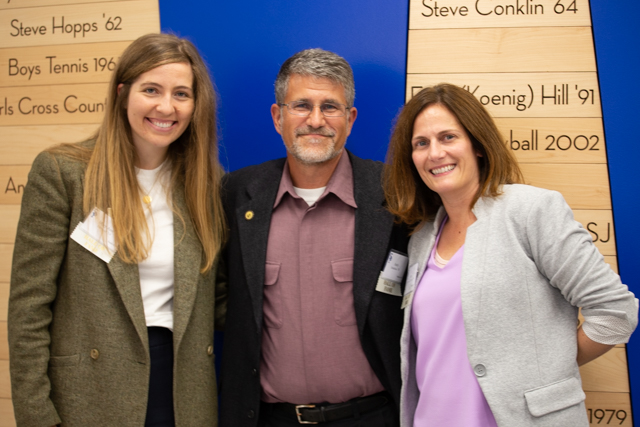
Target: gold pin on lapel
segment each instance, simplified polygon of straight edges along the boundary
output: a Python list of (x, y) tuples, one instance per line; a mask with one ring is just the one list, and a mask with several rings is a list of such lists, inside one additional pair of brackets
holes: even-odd
[(254, 216), (254, 212), (250, 210), (245, 213), (245, 219), (247, 220), (251, 220)]

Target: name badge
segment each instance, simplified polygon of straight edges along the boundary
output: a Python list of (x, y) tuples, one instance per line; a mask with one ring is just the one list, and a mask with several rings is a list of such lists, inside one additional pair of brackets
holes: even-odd
[(405, 294), (402, 301), (401, 308), (402, 310), (411, 304), (413, 296), (417, 278), (418, 270), (418, 263), (416, 263), (410, 266), (407, 274), (407, 278), (405, 288)]
[(70, 237), (79, 244), (107, 263), (111, 260), (116, 251), (113, 227), (111, 217), (96, 207), (91, 212), (83, 222), (78, 223)]
[(402, 297), (401, 285), (408, 262), (408, 256), (395, 250), (390, 250), (384, 269), (381, 272), (377, 282), (376, 289), (377, 291), (391, 295)]

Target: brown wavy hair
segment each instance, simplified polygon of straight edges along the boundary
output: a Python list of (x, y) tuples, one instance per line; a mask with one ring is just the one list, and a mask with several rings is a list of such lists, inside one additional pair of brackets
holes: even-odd
[(439, 195), (428, 188), (421, 178), (412, 160), (412, 142), (414, 123), (419, 113), (429, 106), (437, 104), (445, 107), (457, 118), (469, 136), (474, 150), (482, 155), (478, 159), (480, 186), (471, 204), (471, 209), (481, 196), (496, 197), (500, 195), (502, 184), (523, 183), (523, 178), (516, 159), (505, 143), (492, 118), (480, 102), (468, 91), (452, 84), (443, 83), (430, 87), (424, 88), (407, 103), (397, 117), (388, 149), (384, 175), (384, 188), (388, 209), (403, 222), (414, 226), (434, 218), (442, 202)]
[[(110, 80), (103, 123), (92, 137), (95, 141), (93, 148), (85, 144), (64, 144), (49, 150), (86, 162), (83, 208), (87, 215), (95, 206), (104, 211), (110, 210), (119, 258), (128, 263), (136, 263), (147, 258), (151, 245), (150, 235), (140, 198), (140, 189), (135, 172), (136, 154), (126, 110), (131, 86), (140, 75), (159, 66), (174, 63), (185, 63), (190, 65), (193, 73), (194, 109), (190, 124), (181, 136), (169, 146), (168, 155), (171, 172), (170, 194), (175, 194), (172, 190), (180, 187), (184, 189), (189, 218), (184, 218), (174, 207), (174, 212), (183, 223), (188, 219), (192, 222), (204, 251), (202, 266), (203, 273), (211, 269), (226, 237), (226, 225), (220, 197), (220, 182), (223, 172), (218, 160), (216, 129), (216, 97), (207, 68), (194, 45), (189, 41), (170, 34), (148, 34), (137, 39), (124, 50)], [(118, 94), (119, 84), (123, 85)]]

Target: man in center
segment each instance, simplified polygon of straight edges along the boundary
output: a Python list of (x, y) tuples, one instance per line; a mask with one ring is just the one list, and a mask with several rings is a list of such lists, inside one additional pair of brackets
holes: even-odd
[(401, 290), (406, 260), (407, 230), (394, 224), (394, 218), (385, 208), (381, 183), (382, 163), (359, 158), (343, 149), (357, 116), (352, 68), (341, 56), (317, 48), (295, 54), (282, 65), (275, 84), (276, 104), (271, 105), (272, 120), (286, 147), (287, 157), (229, 173), (223, 185), (224, 202), (230, 228), (230, 239), (224, 255), (229, 275), (229, 298), (223, 350), (220, 422), (221, 427), (277, 427), (312, 423), (330, 427), (356, 427), (397, 426), (400, 383), (399, 340), (402, 323)]

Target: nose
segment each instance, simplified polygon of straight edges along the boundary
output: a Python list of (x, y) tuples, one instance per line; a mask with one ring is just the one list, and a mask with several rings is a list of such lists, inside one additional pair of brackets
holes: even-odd
[(312, 127), (317, 128), (323, 126), (325, 123), (325, 118), (323, 114), (320, 109), (320, 105), (314, 105), (307, 119), (308, 124)]
[(168, 96), (163, 96), (159, 98), (158, 103), (156, 107), (157, 111), (164, 114), (170, 114), (174, 111), (174, 107), (171, 96), (167, 95)]
[(429, 144), (428, 153), (428, 158), (431, 160), (438, 160), (444, 157), (444, 153), (445, 153), (442, 146), (438, 141), (434, 141)]

